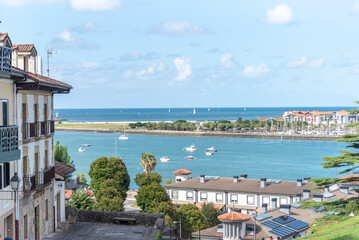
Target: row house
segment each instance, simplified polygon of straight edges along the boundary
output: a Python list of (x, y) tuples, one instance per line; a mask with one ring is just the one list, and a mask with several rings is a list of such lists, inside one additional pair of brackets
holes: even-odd
[(283, 181), (263, 178), (261, 179), (248, 179), (247, 175), (235, 176), (231, 178), (208, 176), (202, 175), (198, 178), (189, 178), (190, 171), (183, 169), (172, 172), (176, 175), (175, 183), (164, 186), (173, 203), (179, 205), (188, 203), (201, 204), (210, 202), (216, 204), (220, 209), (225, 210), (230, 208), (235, 209), (240, 209), (242, 213), (250, 214), (257, 210), (261, 211), (263, 204), (267, 204), (270, 209), (276, 208), (281, 204), (291, 204), (305, 198), (309, 198), (312, 194), (310, 188), (314, 187), (314, 183), (309, 182), (299, 179), (296, 181)]
[[(64, 191), (65, 185), (62, 178), (55, 180), (54, 143), (54, 118), (53, 114), (54, 94), (61, 93), (69, 93), (72, 87), (64, 83), (36, 74), (37, 68), (36, 64), (37, 54), (36, 47), (32, 44), (12, 44), (7, 34), (0, 34), (0, 42), (5, 43), (6, 38), (10, 46), (6, 48), (9, 52), (8, 65), (10, 62), (10, 75), (16, 79), (11, 90), (7, 89), (4, 94), (0, 89), (0, 98), (8, 94), (12, 93), (13, 109), (8, 115), (13, 117), (17, 131), (18, 152), (16, 164), (10, 166), (9, 175), (17, 173), (21, 180), (15, 208), (15, 222), (12, 224), (15, 226), (15, 237), (11, 231), (13, 239), (42, 239), (49, 233), (54, 231), (60, 222), (65, 220), (64, 203)], [(5, 232), (11, 232), (5, 229)], [(41, 69), (40, 65), (37, 69)], [(14, 204), (13, 201), (9, 204)]]
[(349, 112), (345, 110), (335, 112), (331, 111), (324, 112), (320, 111), (288, 111), (283, 113), (283, 118), (285, 122), (290, 122), (305, 121), (309, 123), (311, 123), (315, 125), (324, 124), (332, 124), (345, 125), (358, 122), (358, 118), (359, 116), (358, 114), (352, 114)]

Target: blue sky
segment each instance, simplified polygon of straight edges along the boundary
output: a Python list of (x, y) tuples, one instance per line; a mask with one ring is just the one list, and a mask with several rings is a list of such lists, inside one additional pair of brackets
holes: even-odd
[(359, 55), (359, 0), (278, 1), (274, 0), (258, 1), (225, 0), (221, 1), (187, 0), (36, 0), (0, 0), (0, 32), (8, 32), (13, 43), (34, 43), (39, 55), (43, 56), (44, 73), (46, 69), (46, 50), (51, 49), (58, 53), (50, 58), (50, 76), (70, 84), (74, 87), (70, 95), (57, 95), (55, 108), (151, 107), (243, 107), (310, 106), (350, 106), (358, 99)]

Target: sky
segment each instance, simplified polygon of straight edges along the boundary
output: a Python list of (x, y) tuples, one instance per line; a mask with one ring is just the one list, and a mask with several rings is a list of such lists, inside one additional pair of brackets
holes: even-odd
[(48, 48), (57, 54), (50, 56), (50, 77), (72, 85), (73, 89), (69, 95), (56, 95), (55, 108), (93, 108), (206, 107), (259, 107), (314, 106), (353, 106), (358, 97), (359, 57), (359, 0), (338, 1), (334, 0), (299, 1), (255, 0), (224, 0), (220, 1), (196, 0), (6, 0), (0, 0), (0, 32), (8, 32), (13, 43), (34, 43), (39, 56), (43, 56), (43, 73), (47, 74), (46, 55)]

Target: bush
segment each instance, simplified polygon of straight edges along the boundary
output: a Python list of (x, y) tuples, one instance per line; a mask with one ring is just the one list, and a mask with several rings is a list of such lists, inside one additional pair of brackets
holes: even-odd
[(72, 193), (71, 200), (68, 201), (67, 205), (73, 208), (79, 209), (82, 210), (90, 210), (92, 209), (95, 202), (92, 198), (92, 197), (88, 195), (88, 193), (87, 189), (81, 188), (79, 188)]
[(220, 222), (217, 217), (221, 214), (219, 210), (219, 209), (216, 208), (213, 203), (204, 203), (202, 206), (201, 211), (202, 213), (205, 217), (210, 227), (214, 226), (220, 223)]
[(162, 202), (169, 202), (171, 201), (165, 189), (159, 184), (151, 184), (149, 185), (140, 187), (136, 197), (137, 205), (145, 212), (150, 209), (154, 208), (157, 205)]
[(152, 184), (161, 184), (162, 180), (162, 176), (158, 173), (156, 172), (152, 172), (154, 173), (147, 173), (149, 174), (144, 173), (140, 174), (137, 174), (135, 180), (136, 184), (140, 187), (145, 186)]
[(205, 217), (201, 212), (195, 205), (191, 204), (183, 204), (178, 210), (178, 214), (182, 224), (183, 232), (184, 236), (189, 237), (191, 233), (208, 227), (208, 223)]
[(160, 232), (159, 231), (156, 235), (155, 240), (162, 240), (162, 233)]
[(116, 196), (112, 198), (102, 197), (100, 201), (96, 203), (94, 207), (96, 210), (107, 211), (124, 211), (123, 202), (124, 202), (123, 199), (117, 196)]

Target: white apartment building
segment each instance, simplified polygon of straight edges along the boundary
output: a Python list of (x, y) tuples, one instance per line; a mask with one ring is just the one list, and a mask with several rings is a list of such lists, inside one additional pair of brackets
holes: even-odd
[[(260, 179), (248, 179), (247, 175), (235, 176), (231, 178), (208, 176), (202, 175), (198, 178), (189, 178), (173, 183), (164, 186), (174, 204), (182, 204), (191, 203), (195, 204), (200, 203), (214, 203), (221, 207), (225, 212), (228, 208), (239, 209), (245, 214), (251, 214), (256, 210), (261, 213), (262, 206), (266, 204), (270, 210), (278, 207), (282, 204), (291, 204), (302, 199), (309, 199), (312, 195), (310, 188), (314, 187), (314, 183), (303, 181), (301, 178), (296, 181), (287, 181), (273, 180), (264, 178)], [(178, 179), (176, 175), (176, 180)]]
[[(13, 105), (12, 112), (9, 112), (14, 119), (14, 123), (19, 130), (16, 135), (20, 151), (13, 171), (10, 164), (10, 175), (15, 171), (21, 180), (15, 209), (16, 221), (13, 225), (15, 226), (15, 234), (12, 235), (14, 239), (33, 239), (38, 240), (42, 239), (49, 233), (55, 231), (59, 221), (65, 220), (64, 203), (61, 199), (64, 195), (65, 184), (62, 182), (55, 182), (54, 141), (54, 133), (53, 106), (54, 94), (59, 93), (69, 93), (71, 86), (35, 73), (37, 52), (33, 44), (21, 44), (13, 45), (9, 44), (12, 48), (7, 48), (10, 52), (10, 75), (16, 79), (11, 90), (7, 89), (3, 94), (0, 89), (0, 99), (4, 94), (7, 98), (12, 97)], [(11, 42), (7, 34), (0, 34), (0, 43)], [(12, 200), (10, 204), (15, 204)], [(14, 95), (9, 96), (10, 93)]]

